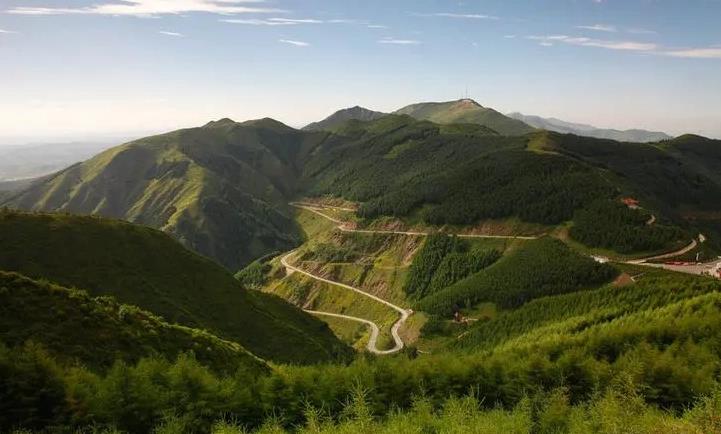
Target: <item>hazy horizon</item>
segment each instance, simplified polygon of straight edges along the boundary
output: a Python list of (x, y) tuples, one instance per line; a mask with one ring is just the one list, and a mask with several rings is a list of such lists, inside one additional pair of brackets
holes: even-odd
[(692, 133), (721, 139), (721, 30), (716, 23), (721, 14), (721, 2), (704, 0), (684, 2), (639, 0), (622, 2), (608, 0), (508, 1), (495, 0), (454, 3), (427, 0), (346, 4), (324, 0), (183, 0), (6, 0), (0, 8), (0, 144), (95, 140), (99, 137), (134, 137), (198, 125), (224, 117), (241, 120), (271, 117), (296, 128), (321, 119), (339, 109), (357, 105), (387, 113), (413, 102), (455, 100), (466, 94), (483, 105), (504, 113), (516, 112), (613, 129), (645, 129), (675, 134)]

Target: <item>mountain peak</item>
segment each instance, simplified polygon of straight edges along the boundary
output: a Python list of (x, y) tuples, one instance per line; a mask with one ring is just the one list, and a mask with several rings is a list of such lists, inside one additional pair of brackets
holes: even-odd
[(483, 106), (476, 101), (470, 98), (463, 98), (456, 101), (455, 104), (458, 106), (466, 108), (484, 108)]
[(204, 125), (204, 127), (216, 127), (235, 124), (236, 122), (233, 120), (229, 118), (223, 118), (216, 121), (211, 121)]
[(341, 125), (350, 120), (369, 121), (373, 121), (385, 116), (387, 115), (381, 112), (377, 112), (357, 105), (355, 106), (339, 110), (328, 117), (321, 121), (312, 123), (304, 127), (303, 130), (309, 131), (330, 130), (335, 130)]

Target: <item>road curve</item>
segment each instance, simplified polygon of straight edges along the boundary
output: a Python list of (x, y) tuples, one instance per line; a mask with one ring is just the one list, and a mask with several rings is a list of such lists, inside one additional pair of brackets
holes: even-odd
[[(345, 226), (349, 223), (338, 219), (321, 212), (322, 209), (335, 209), (347, 211), (355, 211), (349, 208), (343, 208), (318, 205), (312, 205), (296, 202), (290, 202), (289, 205), (312, 212), (338, 224), (337, 228), (344, 232), (374, 234), (400, 235), (417, 236), (427, 236), (432, 233), (427, 232), (411, 231), (375, 230), (371, 230), (351, 229)], [(476, 238), (499, 239), (512, 239), (531, 240), (539, 238), (534, 236), (520, 236), (498, 235), (462, 234), (453, 234), (461, 238)]]
[(399, 329), (403, 325), (412, 312), (402, 308), (365, 291), (358, 288), (318, 276), (301, 269), (289, 263), (289, 259), (295, 252), (295, 250), (288, 253), (281, 258), (281, 264), (288, 269), (305, 275), (319, 281), (353, 291), (363, 296), (370, 298), (391, 308), (399, 312), (400, 316), (399, 320), (395, 322), (391, 328), (391, 334), (395, 343), (394, 347), (388, 350), (381, 350), (377, 348), (377, 340), (381, 329), (374, 323), (368, 320), (350, 316), (326, 312), (307, 310), (303, 309), (309, 313), (313, 314), (331, 316), (361, 322), (369, 326), (371, 330), (371, 335), (368, 342), (367, 349), (374, 354), (383, 355), (391, 354), (399, 351), (404, 348), (404, 343), (399, 334)]
[(698, 243), (696, 239), (693, 239), (691, 243), (680, 250), (650, 257), (626, 261), (627, 264), (642, 265), (646, 264), (648, 261), (655, 260), (671, 258), (675, 257), (680, 256), (691, 251), (697, 247)]

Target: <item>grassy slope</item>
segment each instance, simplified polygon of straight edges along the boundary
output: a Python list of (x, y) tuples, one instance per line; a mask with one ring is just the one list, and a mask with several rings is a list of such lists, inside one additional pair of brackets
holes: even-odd
[(335, 131), (348, 121), (352, 120), (369, 121), (381, 118), (388, 114), (385, 113), (374, 111), (362, 107), (356, 106), (355, 107), (339, 110), (323, 120), (309, 124), (302, 129), (305, 131)]
[(157, 355), (173, 360), (181, 353), (192, 351), (200, 362), (216, 371), (232, 374), (239, 368), (262, 372), (268, 369), (266, 365), (238, 344), (220, 339), (206, 332), (177, 325), (171, 325), (150, 313), (133, 306), (120, 304), (110, 297), (91, 297), (84, 292), (30, 279), (18, 274), (0, 272), (0, 340), (10, 347), (24, 344), (29, 341), (40, 344), (60, 358), (69, 362), (77, 360), (93, 369), (108, 369), (118, 360), (134, 364), (142, 357)]
[(236, 341), (257, 355), (274, 361), (307, 363), (328, 360), (348, 354), (348, 350), (332, 334), (324, 324), (278, 298), (255, 291), (244, 290), (230, 274), (213, 262), (187, 250), (162, 232), (124, 222), (91, 217), (59, 215), (27, 214), (4, 212), (0, 217), (0, 269), (18, 272), (33, 278), (45, 278), (64, 286), (82, 288), (94, 295), (111, 295), (121, 302), (135, 305), (161, 315), (169, 321), (207, 330), (221, 337)]
[[(408, 270), (406, 260), (422, 240), (417, 237), (353, 234), (345, 233), (335, 230), (335, 224), (311, 212), (298, 210), (297, 218), (306, 235), (307, 241), (301, 246), (297, 255), (297, 264), (307, 270), (334, 280), (358, 287), (368, 292), (402, 306), (407, 305), (402, 289)], [(297, 305), (316, 310), (345, 314), (371, 320), (381, 327), (380, 345), (392, 345), (389, 329), (398, 318), (398, 314), (388, 307), (346, 289), (324, 284), (296, 274), (286, 277), (283, 271), (279, 269), (272, 276), (265, 289)], [(364, 348), (368, 334), (367, 326), (352, 321), (319, 317), (330, 325), (336, 334), (357, 348)], [(320, 253), (328, 250), (342, 252), (346, 257), (340, 260), (329, 260)], [(416, 333), (420, 323), (409, 327), (416, 329), (411, 333)]]
[(417, 119), (430, 121), (442, 124), (453, 124), (460, 123), (479, 124), (490, 128), (503, 135), (521, 135), (532, 132), (533, 128), (521, 121), (506, 116), (490, 108), (485, 108), (470, 100), (461, 100), (437, 103), (423, 103), (415, 104), (399, 109), (394, 113), (409, 115)]
[(6, 205), (23, 209), (93, 214), (122, 219), (155, 227), (171, 234), (186, 246), (214, 259), (234, 271), (255, 258), (276, 250), (286, 250), (299, 242), (299, 230), (284, 212), (285, 199), (293, 193), (301, 159), (326, 137), (327, 133), (304, 133), (269, 119), (238, 123), (226, 119), (210, 123), (204, 127), (187, 129), (142, 139), (108, 150), (85, 162), (66, 169), (7, 200)]

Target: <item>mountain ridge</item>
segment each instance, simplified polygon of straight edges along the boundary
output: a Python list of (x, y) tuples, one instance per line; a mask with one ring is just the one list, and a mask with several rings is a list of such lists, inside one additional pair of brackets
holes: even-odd
[(640, 129), (633, 129), (621, 130), (605, 128), (599, 128), (591, 125), (568, 122), (552, 117), (548, 118), (532, 115), (526, 115), (519, 112), (513, 112), (506, 115), (512, 118), (522, 121), (536, 128), (552, 131), (602, 139), (609, 139), (626, 142), (643, 143), (655, 142), (672, 139), (673, 137), (663, 132)]

